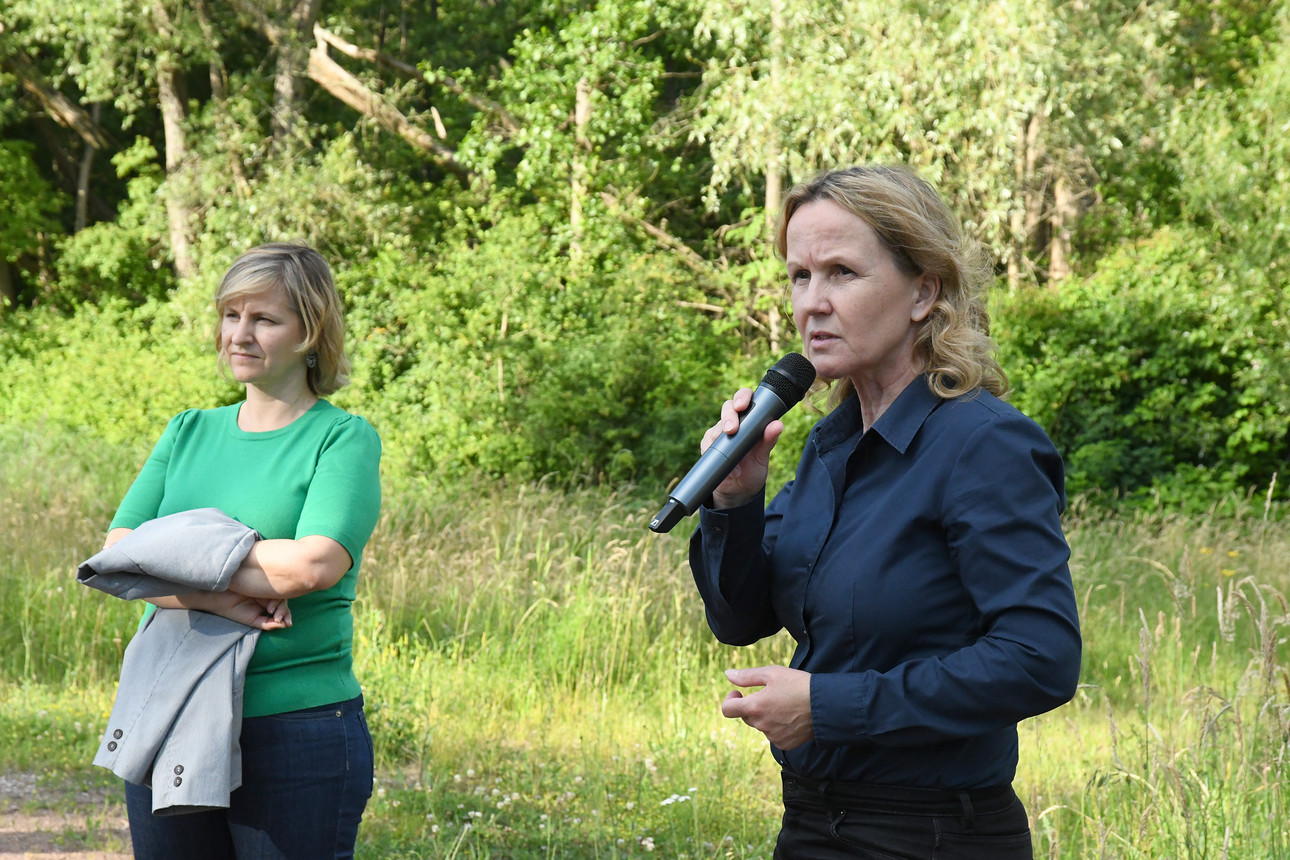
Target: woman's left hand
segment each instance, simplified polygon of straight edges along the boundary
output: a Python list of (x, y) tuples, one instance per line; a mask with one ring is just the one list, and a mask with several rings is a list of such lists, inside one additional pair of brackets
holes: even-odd
[(781, 666), (765, 666), (756, 668), (727, 670), (726, 675), (731, 683), (739, 687), (763, 686), (764, 689), (746, 696), (738, 690), (732, 690), (722, 702), (722, 712), (725, 717), (742, 719), (745, 723), (763, 733), (771, 743), (783, 750), (790, 750), (812, 739), (813, 735), (810, 700), (810, 673)]

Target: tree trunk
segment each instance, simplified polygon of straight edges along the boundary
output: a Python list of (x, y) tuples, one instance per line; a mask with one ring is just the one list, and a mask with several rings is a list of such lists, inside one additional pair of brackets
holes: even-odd
[[(75, 201), (75, 213), (74, 232), (81, 232), (88, 224), (88, 215), (90, 192), (90, 182), (93, 164), (98, 148), (87, 141), (80, 163), (77, 182), (77, 191)], [(95, 103), (91, 109), (91, 117), (96, 124), (101, 121), (102, 107), (101, 103)]]
[[(74, 198), (77, 192), (76, 180), (79, 170), (79, 163), (67, 150), (63, 145), (62, 138), (53, 121), (43, 114), (37, 114), (32, 117), (32, 124), (38, 133), (47, 153), (53, 164), (60, 188)], [(97, 221), (108, 221), (116, 217), (116, 210), (90, 190), (88, 197), (88, 207), (90, 215)]]
[(591, 116), (591, 102), (592, 88), (587, 78), (581, 77), (576, 86), (574, 119), (575, 135), (575, 152), (571, 169), (570, 221), (571, 236), (570, 255), (572, 264), (576, 267), (582, 256), (581, 240), (583, 229), (583, 207), (587, 192), (588, 159), (592, 148), (587, 131)]
[(178, 71), (173, 62), (167, 59), (163, 53), (158, 59), (157, 76), (165, 142), (165, 161), (167, 177), (164, 195), (171, 251), (177, 275), (182, 279), (189, 279), (197, 273), (191, 250), (191, 234), (193, 214), (184, 197), (182, 170), (187, 158), (186, 137), (184, 127), (184, 107), (178, 80)]
[[(783, 185), (782, 150), (776, 129), (772, 128), (766, 163), (764, 209), (768, 242), (773, 242), (778, 214), (782, 203)], [(782, 82), (783, 32), (783, 0), (770, 0), (769, 76), (775, 104), (780, 103), (779, 91)], [(776, 295), (778, 289), (774, 282), (764, 288), (770, 292), (767, 314), (767, 323), (769, 345), (772, 355), (779, 355), (781, 347), (782, 313)]]
[(1043, 121), (1042, 114), (1036, 111), (1029, 120), (1026, 131), (1025, 158), (1025, 179), (1023, 189), (1025, 210), (1024, 219), (1025, 254), (1026, 267), (1033, 272), (1037, 269), (1034, 263), (1046, 244), (1041, 233), (1043, 211), (1046, 194), (1045, 182), (1041, 176), (1040, 165), (1044, 155), (1042, 133)]
[(289, 18), (289, 26), (282, 32), (283, 38), (277, 43), (277, 57), (274, 84), (274, 103), (271, 116), (273, 142), (275, 146), (288, 138), (295, 128), (298, 117), (302, 78), (307, 67), (310, 47), (310, 37), (319, 14), (322, 0), (297, 0)]
[(8, 261), (0, 259), (0, 315), (15, 304), (17, 298), (16, 287), (13, 281), (11, 270)]
[(1056, 289), (1059, 282), (1070, 275), (1070, 255), (1073, 223), (1077, 214), (1076, 198), (1071, 189), (1070, 181), (1064, 174), (1058, 176), (1053, 184), (1054, 203), (1050, 223), (1051, 239), (1050, 243), (1048, 272), (1050, 289)]
[[(767, 223), (767, 233), (773, 242), (778, 213), (782, 203), (782, 172), (779, 162), (779, 149), (776, 145), (769, 154), (770, 161), (766, 173), (765, 208)], [(777, 295), (779, 288), (773, 279), (766, 288), (770, 295), (767, 312), (768, 337), (770, 350), (773, 355), (780, 355), (783, 323), (780, 302)]]
[[(1022, 271), (1022, 261), (1026, 252), (1024, 197), (1023, 190), (1026, 186), (1027, 178), (1027, 132), (1026, 127), (1019, 125), (1017, 129), (1013, 186), (1014, 192), (1009, 219), (1009, 254), (1006, 263), (1006, 279), (1007, 287), (1010, 292), (1018, 289), (1021, 283)], [(1018, 201), (1022, 201), (1022, 205), (1018, 205)]]

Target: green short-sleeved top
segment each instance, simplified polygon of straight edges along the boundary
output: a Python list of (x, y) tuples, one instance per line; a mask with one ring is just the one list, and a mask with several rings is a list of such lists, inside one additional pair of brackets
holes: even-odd
[(351, 611), (363, 549), (376, 524), (381, 500), (379, 469), (381, 446), (377, 433), (367, 421), (321, 399), (301, 417), (283, 429), (247, 433), (236, 426), (241, 404), (206, 410), (186, 410), (172, 419), (116, 512), (110, 527), (134, 528), (153, 518), (196, 508), (215, 507), (269, 539), (296, 539), (311, 535), (329, 536), (345, 547), (354, 563), (350, 570), (331, 588), (290, 599), (293, 627), (261, 634), (245, 680), (243, 715), (250, 717), (286, 712), (355, 698), (361, 691), (352, 667), (353, 624)]

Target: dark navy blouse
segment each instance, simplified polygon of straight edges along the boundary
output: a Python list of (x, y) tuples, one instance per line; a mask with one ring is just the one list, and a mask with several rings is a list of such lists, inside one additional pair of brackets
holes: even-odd
[(864, 434), (855, 395), (815, 425), (794, 476), (765, 509), (763, 497), (729, 510), (702, 509), (689, 558), (713, 634), (722, 642), (743, 646), (787, 628), (798, 644), (790, 666), (810, 672), (814, 740), (787, 752), (771, 746), (777, 760), (789, 770), (813, 779), (960, 790), (1006, 784), (1013, 780), (1018, 756), (1016, 722), (1060, 706), (1073, 696), (1080, 668), (1081, 639), (1060, 514), (1065, 502), (1062, 461), (1043, 429), (1015, 409), (984, 391), (944, 401), (919, 377)]

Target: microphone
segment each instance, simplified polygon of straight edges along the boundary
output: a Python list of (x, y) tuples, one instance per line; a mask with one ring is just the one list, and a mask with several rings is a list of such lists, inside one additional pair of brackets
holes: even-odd
[(722, 432), (670, 494), (669, 500), (649, 524), (651, 531), (665, 534), (681, 519), (692, 514), (711, 497), (714, 490), (762, 438), (766, 425), (780, 417), (803, 398), (816, 379), (816, 371), (810, 361), (798, 353), (789, 353), (772, 366), (754, 392), (748, 408), (741, 413), (739, 426), (733, 436)]

